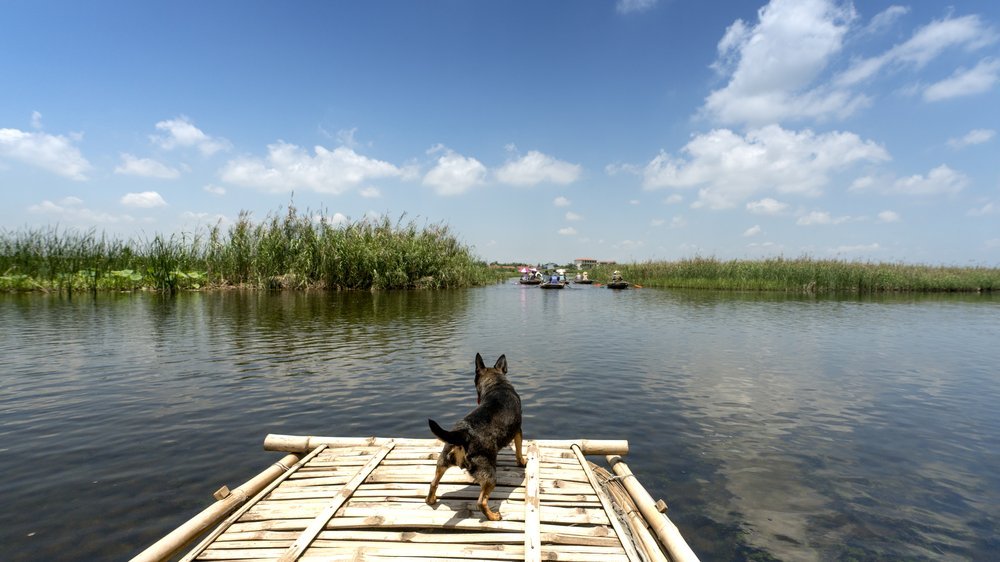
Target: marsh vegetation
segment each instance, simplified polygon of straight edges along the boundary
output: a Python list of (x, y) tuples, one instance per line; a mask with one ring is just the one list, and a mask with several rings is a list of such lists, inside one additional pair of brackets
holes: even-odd
[(614, 269), (620, 270), (624, 278), (632, 283), (647, 287), (704, 289), (750, 291), (774, 291), (816, 293), (938, 292), (986, 292), (1000, 289), (1000, 268), (937, 266), (894, 263), (853, 262), (837, 260), (821, 260), (805, 257), (795, 259), (775, 258), (756, 260), (723, 260), (701, 257), (668, 262), (662, 261), (603, 266), (594, 272), (593, 278), (603, 281), (609, 278)]
[(0, 232), (0, 291), (82, 291), (151, 289), (169, 292), (199, 288), (244, 287), (267, 289), (299, 288), (360, 289), (440, 288), (466, 287), (496, 282), (503, 276), (488, 267), (442, 223), (419, 227), (412, 221), (381, 219), (334, 223), (327, 216), (299, 213), (293, 205), (283, 212), (269, 214), (264, 221), (254, 222), (247, 211), (225, 230), (219, 224), (204, 232), (128, 240), (117, 239), (95, 231), (79, 231), (52, 227)]

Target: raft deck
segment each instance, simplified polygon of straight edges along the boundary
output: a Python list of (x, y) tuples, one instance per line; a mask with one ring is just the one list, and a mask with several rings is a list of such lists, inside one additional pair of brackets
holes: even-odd
[[(216, 503), (138, 555), (133, 561), (165, 560), (175, 555), (208, 529), (215, 528), (180, 560), (322, 560), (339, 561), (405, 559), (425, 562), (467, 560), (568, 560), (600, 562), (643, 560), (697, 560), (679, 532), (648, 495), (618, 456), (627, 453), (627, 441), (567, 441), (525, 440), (526, 468), (518, 467), (512, 448), (503, 450), (498, 458), (497, 483), (489, 504), (502, 515), (502, 521), (487, 521), (476, 504), (480, 489), (466, 472), (454, 466), (445, 474), (438, 489), (438, 502), (431, 507), (424, 502), (442, 444), (435, 439), (343, 438), (268, 435), (264, 448), (292, 453), (236, 490), (219, 489)], [(616, 476), (586, 460), (586, 455), (606, 455)]]

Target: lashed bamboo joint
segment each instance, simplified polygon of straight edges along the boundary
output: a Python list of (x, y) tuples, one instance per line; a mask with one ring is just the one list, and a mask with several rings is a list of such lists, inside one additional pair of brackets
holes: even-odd
[[(644, 491), (632, 493), (627, 481), (638, 482), (618, 456), (628, 451), (627, 441), (579, 440), (526, 440), (527, 466), (520, 469), (511, 450), (502, 451), (498, 460), (497, 485), (489, 501), (502, 514), (502, 521), (485, 521), (476, 504), (479, 488), (465, 472), (452, 468), (439, 484), (437, 505), (430, 506), (423, 502), (442, 443), (433, 439), (347, 438), (268, 435), (264, 448), (292, 453), (132, 559), (138, 561), (169, 560), (210, 527), (215, 528), (180, 560), (350, 560), (417, 559), (426, 562), (464, 560), (568, 560), (609, 562), (620, 560), (697, 560), (683, 539)], [(587, 455), (607, 455), (617, 477), (583, 458)]]

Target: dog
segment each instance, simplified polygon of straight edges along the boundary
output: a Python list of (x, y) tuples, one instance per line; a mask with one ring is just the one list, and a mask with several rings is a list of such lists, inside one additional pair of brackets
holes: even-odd
[(514, 441), (518, 465), (526, 467), (526, 461), (522, 453), (522, 414), (520, 397), (507, 379), (507, 363), (505, 355), (501, 355), (492, 369), (486, 367), (481, 356), (478, 352), (475, 359), (475, 384), (477, 392), (477, 407), (456, 424), (451, 431), (445, 430), (432, 419), (427, 420), (434, 435), (445, 443), (437, 462), (435, 474), (426, 497), (427, 505), (433, 505), (437, 502), (436, 491), (442, 477), (449, 467), (458, 466), (466, 470), (481, 488), (478, 503), (480, 510), (491, 521), (501, 521), (501, 515), (491, 510), (488, 504), (489, 497), (496, 485), (496, 466), (498, 452)]

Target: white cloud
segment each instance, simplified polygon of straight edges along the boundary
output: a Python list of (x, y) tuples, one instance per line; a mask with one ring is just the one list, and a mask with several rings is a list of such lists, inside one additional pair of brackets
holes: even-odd
[(851, 4), (840, 5), (828, 0), (774, 0), (758, 11), (758, 21), (753, 26), (739, 19), (729, 27), (717, 46), (718, 58), (712, 67), (729, 78), (727, 85), (711, 93), (706, 99), (702, 111), (720, 122), (755, 125), (805, 117), (820, 118), (833, 115), (845, 116), (868, 104), (868, 99), (843, 89), (824, 86), (810, 87), (819, 75), (843, 49), (843, 39), (856, 15)]
[(758, 225), (754, 225), (743, 232), (742, 237), (752, 237), (757, 235), (762, 232), (762, 228)]
[(167, 150), (192, 147), (197, 148), (204, 156), (210, 156), (220, 151), (228, 149), (231, 143), (224, 139), (211, 137), (195, 126), (188, 117), (182, 115), (175, 119), (167, 120), (156, 123), (155, 127), (166, 134), (162, 136), (153, 135), (149, 138), (153, 143)]
[(147, 191), (138, 193), (129, 193), (125, 195), (120, 199), (120, 203), (125, 206), (140, 208), (152, 208), (166, 206), (167, 204), (160, 194), (154, 191)]
[(0, 128), (0, 158), (6, 158), (22, 162), (54, 173), (73, 180), (86, 180), (91, 166), (74, 144), (74, 139), (60, 135), (52, 135), (40, 132), (29, 132), (8, 128)]
[(796, 224), (802, 226), (827, 225), (835, 225), (844, 223), (850, 221), (851, 217), (847, 216), (837, 217), (832, 217), (829, 212), (817, 211), (814, 211), (802, 216), (797, 220)]
[(56, 202), (45, 200), (38, 204), (29, 206), (29, 212), (52, 216), (61, 221), (90, 225), (94, 223), (131, 223), (136, 220), (129, 215), (114, 215), (102, 212), (94, 211), (83, 206), (83, 201), (75, 197), (68, 197)]
[(899, 214), (893, 211), (889, 210), (881, 211), (877, 216), (877, 222), (882, 223), (893, 223), (901, 221), (901, 218)]
[(878, 14), (871, 19), (868, 25), (864, 28), (863, 33), (868, 34), (876, 34), (891, 26), (898, 19), (911, 11), (908, 7), (893, 5)]
[(570, 200), (563, 196), (559, 196), (553, 200), (553, 204), (558, 207), (563, 207), (568, 206), (571, 204)]
[(961, 138), (952, 138), (947, 141), (948, 146), (954, 149), (960, 149), (969, 146), (986, 143), (991, 140), (995, 135), (997, 131), (990, 129), (975, 129), (970, 131)]
[(256, 188), (278, 193), (302, 189), (337, 195), (372, 179), (402, 176), (402, 171), (390, 163), (366, 157), (347, 147), (339, 147), (331, 151), (321, 146), (316, 146), (312, 155), (295, 145), (281, 141), (268, 146), (268, 155), (265, 159), (246, 157), (230, 160), (219, 173), (224, 181), (240, 186)]
[(571, 211), (568, 211), (565, 215), (565, 219), (569, 221), (578, 221), (583, 219), (584, 218), (580, 215)]
[(931, 170), (926, 176), (917, 174), (906, 178), (898, 179), (893, 186), (894, 192), (911, 195), (930, 195), (959, 193), (969, 182), (968, 177), (963, 174), (952, 169), (946, 165), (941, 165)]
[(642, 167), (632, 164), (616, 162), (605, 166), (605, 173), (610, 176), (614, 176), (620, 174), (641, 175), (642, 171)]
[(649, 10), (656, 5), (657, 0), (617, 0), (616, 5), (616, 10), (620, 13), (624, 14), (641, 12)]
[(423, 178), (423, 184), (431, 187), (440, 195), (459, 195), (473, 187), (484, 183), (487, 175), (487, 168), (473, 157), (465, 157), (440, 145), (432, 148), (429, 153), (443, 151), (436, 164)]
[(744, 137), (728, 129), (719, 129), (694, 137), (682, 150), (685, 158), (675, 158), (663, 151), (646, 166), (643, 185), (646, 189), (699, 187), (699, 198), (695, 206), (717, 209), (730, 208), (761, 191), (772, 190), (782, 193), (818, 195), (829, 181), (831, 175), (858, 162), (882, 162), (890, 159), (888, 152), (872, 141), (864, 141), (853, 133), (833, 132), (818, 135), (807, 129), (799, 132), (784, 129), (775, 124), (748, 132)]
[(576, 229), (572, 227), (566, 227), (558, 230), (559, 235), (565, 235), (567, 236), (572, 235), (576, 235), (577, 233)]
[(33, 129), (40, 130), (43, 128), (42, 121), (42, 114), (37, 111), (32, 111), (31, 124)]
[(205, 191), (214, 195), (221, 196), (226, 194), (226, 188), (212, 184), (208, 184), (201, 188)]
[(757, 201), (751, 201), (746, 204), (746, 209), (753, 214), (770, 215), (777, 215), (782, 213), (788, 209), (789, 205), (771, 198), (765, 198)]
[(984, 216), (991, 215), (997, 212), (996, 205), (992, 201), (987, 203), (981, 207), (970, 209), (967, 213), (968, 216)]
[(151, 178), (164, 179), (173, 179), (180, 176), (180, 171), (155, 160), (147, 158), (139, 158), (127, 153), (122, 153), (121, 156), (122, 163), (114, 169), (114, 174), (129, 175)]
[(672, 194), (663, 200), (663, 203), (667, 205), (679, 204), (679, 203), (683, 202), (683, 196), (676, 194)]
[(199, 223), (215, 225), (227, 225), (231, 223), (230, 219), (226, 215), (215, 213), (186, 211), (179, 216), (183, 219), (192, 220)]
[(925, 101), (938, 101), (984, 93), (990, 91), (1000, 79), (1000, 60), (992, 59), (984, 59), (971, 69), (958, 69), (948, 78), (931, 85), (926, 88), (923, 95)]
[(911, 38), (878, 56), (856, 60), (849, 69), (836, 78), (835, 82), (840, 86), (851, 86), (871, 78), (887, 67), (908, 66), (921, 68), (950, 48), (962, 47), (969, 51), (977, 50), (996, 41), (997, 37), (994, 31), (985, 24), (975, 15), (936, 20), (914, 32)]
[(627, 202), (631, 205), (639, 205), (640, 203), (641, 202), (637, 199), (632, 199)]
[(508, 162), (496, 170), (496, 176), (499, 182), (511, 185), (522, 186), (531, 186), (546, 182), (564, 185), (574, 182), (579, 178), (581, 171), (581, 166), (558, 160), (552, 157), (537, 151), (530, 151), (521, 158)]
[(359, 190), (359, 195), (366, 198), (381, 198), (381, 192), (377, 187), (371, 186)]

